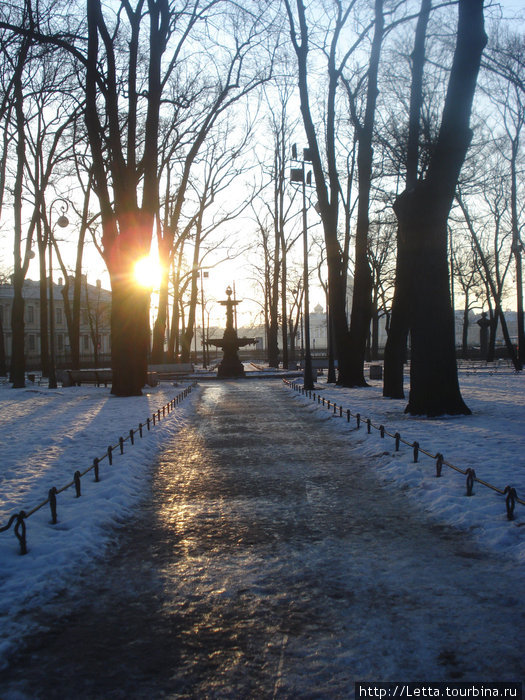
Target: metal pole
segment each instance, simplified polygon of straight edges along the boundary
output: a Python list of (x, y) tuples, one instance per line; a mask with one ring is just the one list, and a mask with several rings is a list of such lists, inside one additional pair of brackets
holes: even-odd
[(205, 329), (205, 318), (204, 295), (204, 291), (203, 272), (201, 268), (201, 296), (202, 318), (202, 345), (203, 365), (203, 369), (207, 369), (206, 354)]
[(49, 359), (49, 379), (48, 384), (49, 388), (56, 389), (57, 385), (55, 361), (55, 341), (54, 304), (53, 291), (52, 262), (52, 248), (53, 244), (52, 239), (52, 233), (50, 227), (48, 244), (49, 246), (49, 332), (50, 336)]
[(304, 341), (305, 345), (304, 385), (304, 390), (310, 390), (314, 388), (312, 368), (312, 362), (310, 346), (310, 331), (309, 308), (308, 249), (307, 226), (306, 189), (306, 180), (305, 165), (303, 160), (302, 166), (303, 170), (303, 181), (302, 185), (303, 203), (303, 229), (304, 287), (304, 331), (305, 337)]

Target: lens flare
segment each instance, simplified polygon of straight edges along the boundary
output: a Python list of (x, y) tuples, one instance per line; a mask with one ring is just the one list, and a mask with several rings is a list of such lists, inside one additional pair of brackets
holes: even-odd
[(157, 256), (148, 255), (138, 260), (135, 265), (134, 270), (134, 277), (136, 282), (141, 286), (150, 289), (152, 289), (159, 286), (161, 275), (161, 267)]

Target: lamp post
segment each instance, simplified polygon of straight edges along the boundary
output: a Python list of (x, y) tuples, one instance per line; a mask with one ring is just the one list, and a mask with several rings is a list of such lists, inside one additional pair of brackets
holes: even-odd
[(52, 264), (53, 266), (53, 229), (51, 224), (52, 210), (53, 206), (60, 201), (61, 205), (61, 213), (56, 222), (59, 227), (64, 228), (69, 225), (69, 221), (65, 215), (69, 207), (69, 203), (64, 198), (56, 198), (51, 204), (49, 208), (48, 256), (49, 258), (49, 371), (48, 386), (53, 389), (57, 388), (56, 370), (55, 363), (55, 347), (54, 345), (55, 327), (53, 285)]
[(304, 361), (304, 389), (309, 390), (314, 388), (310, 342), (309, 299), (308, 258), (307, 221), (306, 192), (306, 185), (312, 186), (311, 171), (305, 172), (305, 163), (311, 162), (310, 149), (303, 149), (303, 158), (298, 160), (296, 144), (292, 148), (292, 159), (300, 164), (300, 167), (291, 169), (291, 183), (300, 183), (302, 186), (302, 212), (303, 234), (303, 273), (304, 295), (304, 346), (305, 350)]
[(203, 369), (207, 369), (206, 349), (205, 324), (205, 316), (204, 293), (204, 278), (208, 278), (208, 272), (201, 269), (201, 296), (202, 318), (202, 347), (203, 365)]

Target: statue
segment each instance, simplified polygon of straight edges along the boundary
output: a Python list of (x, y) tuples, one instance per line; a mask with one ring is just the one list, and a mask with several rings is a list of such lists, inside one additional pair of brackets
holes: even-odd
[(232, 291), (230, 287), (226, 288), (227, 299), (219, 302), (221, 305), (226, 306), (226, 326), (222, 340), (215, 340), (211, 339), (207, 341), (208, 344), (222, 349), (224, 354), (223, 358), (218, 367), (218, 378), (240, 378), (245, 377), (245, 373), (243, 365), (238, 356), (238, 349), (244, 346), (257, 343), (257, 339), (251, 338), (238, 338), (233, 319), (233, 308), (240, 302), (236, 300), (231, 299)]

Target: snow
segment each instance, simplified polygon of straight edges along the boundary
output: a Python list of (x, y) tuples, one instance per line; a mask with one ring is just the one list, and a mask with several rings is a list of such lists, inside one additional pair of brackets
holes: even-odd
[[(89, 471), (81, 478), (81, 495), (78, 499), (73, 486), (57, 495), (58, 524), (52, 525), (50, 507), (48, 503), (26, 518), (28, 553), (23, 557), (12, 527), (0, 535), (0, 667), (7, 651), (13, 646), (27, 623), (25, 613), (38, 608), (71, 581), (79, 570), (104, 552), (112, 526), (124, 523), (148, 489), (148, 470), (154, 462), (160, 445), (188, 423), (197, 392), (195, 389), (163, 418), (162, 409), (189, 385), (161, 384), (138, 397), (116, 399), (108, 389), (88, 386), (53, 389), (37, 385), (15, 390), (7, 384), (0, 386), (0, 527), (5, 526), (13, 514), (23, 510), (27, 513), (47, 499), (50, 487), (59, 489), (72, 482), (75, 470), (82, 472), (92, 466), (94, 457), (103, 458), (109, 445), (115, 448), (111, 467), (106, 457), (100, 463), (98, 484), (94, 479), (94, 470)], [(147, 431), (146, 421), (161, 408), (161, 419)], [(132, 447), (129, 437), (130, 429), (137, 430), (140, 422), (144, 424), (142, 440), (137, 431)], [(127, 438), (122, 456), (118, 447), (120, 436)]]
[[(434, 419), (416, 418), (404, 414), (405, 400), (383, 399), (381, 381), (371, 380), (369, 388), (345, 389), (319, 381), (314, 392), (343, 408), (343, 417), (276, 380), (276, 391), (284, 391), (348, 440), (348, 451), (366, 457), (381, 483), (390, 489), (401, 489), (432, 519), (470, 532), (487, 552), (495, 552), (509, 560), (517, 571), (525, 566), (525, 507), (517, 502), (514, 521), (507, 520), (505, 496), (475, 482), (472, 497), (466, 497), (465, 476), (444, 465), (441, 478), (436, 478), (435, 460), (422, 453), (414, 464), (412, 448), (402, 442), (398, 452), (393, 437), (381, 438), (378, 430), (367, 433), (366, 418), (393, 434), (398, 431), (406, 442), (418, 441), (422, 450), (444, 454), (445, 460), (463, 470), (474, 467), (477, 477), (503, 490), (508, 484), (515, 488), (520, 499), (525, 501), (525, 377), (503, 366), (495, 371), (462, 369), (460, 375), (462, 394), (474, 415)], [(53, 526), (48, 503), (26, 519), (28, 554), (22, 557), (13, 529), (0, 533), (0, 665), (31, 623), (31, 611), (41, 609), (57, 592), (75, 584), (82, 568), (88, 567), (110, 547), (112, 526), (121, 526), (148, 492), (150, 471), (164, 442), (191, 424), (198, 387), (168, 415), (141, 438), (136, 434), (134, 447), (126, 440), (123, 456), (116, 448), (111, 467), (106, 458), (100, 462), (100, 483), (95, 483), (92, 470), (82, 477), (82, 496), (76, 499), (74, 486), (58, 494), (58, 523)], [(171, 400), (186, 387), (167, 383), (148, 390), (144, 396), (124, 399), (112, 397), (108, 388), (74, 387), (51, 390), (36, 385), (15, 391), (6, 384), (0, 387), (0, 526), (5, 525), (14, 512), (29, 511), (47, 499), (49, 488), (71, 484), (75, 470), (84, 471), (122, 437)], [(346, 410), (361, 414), (361, 427), (357, 431), (355, 418), (346, 419)]]
[[(525, 566), (525, 506), (516, 501), (513, 521), (508, 521), (505, 496), (474, 480), (472, 497), (466, 497), (466, 476), (444, 464), (441, 478), (436, 478), (436, 455), (441, 452), (445, 461), (462, 470), (474, 469), (476, 480), (483, 480), (503, 492), (506, 486), (515, 487), (519, 501), (525, 501), (525, 375), (504, 367), (487, 368), (480, 366), (459, 370), (462, 395), (474, 415), (468, 416), (447, 416), (435, 419), (410, 416), (404, 413), (407, 399), (387, 399), (382, 396), (382, 381), (368, 379), (369, 387), (348, 389), (329, 384), (319, 376), (315, 391), (315, 401), (302, 393), (296, 393), (297, 400), (305, 403), (335, 430), (347, 434), (350, 450), (368, 457), (381, 482), (390, 487), (400, 488), (436, 521), (469, 531), (482, 546), (505, 557), (509, 557), (519, 566)], [(395, 451), (395, 439), (387, 435), (398, 432), (408, 445), (401, 442), (399, 451)], [(421, 445), (418, 462), (414, 464), (412, 444), (416, 441)], [(366, 422), (368, 418), (375, 427), (368, 435)], [(362, 416), (359, 431), (355, 416), (358, 412)], [(409, 380), (405, 378), (405, 393), (408, 398)], [(386, 437), (381, 438), (379, 428), (383, 424)], [(318, 395), (325, 399), (325, 406), (318, 403)], [(349, 424), (345, 412), (349, 409), (352, 415)], [(339, 417), (339, 406), (343, 406), (343, 418)], [(335, 416), (332, 409), (334, 401), (337, 407)]]

